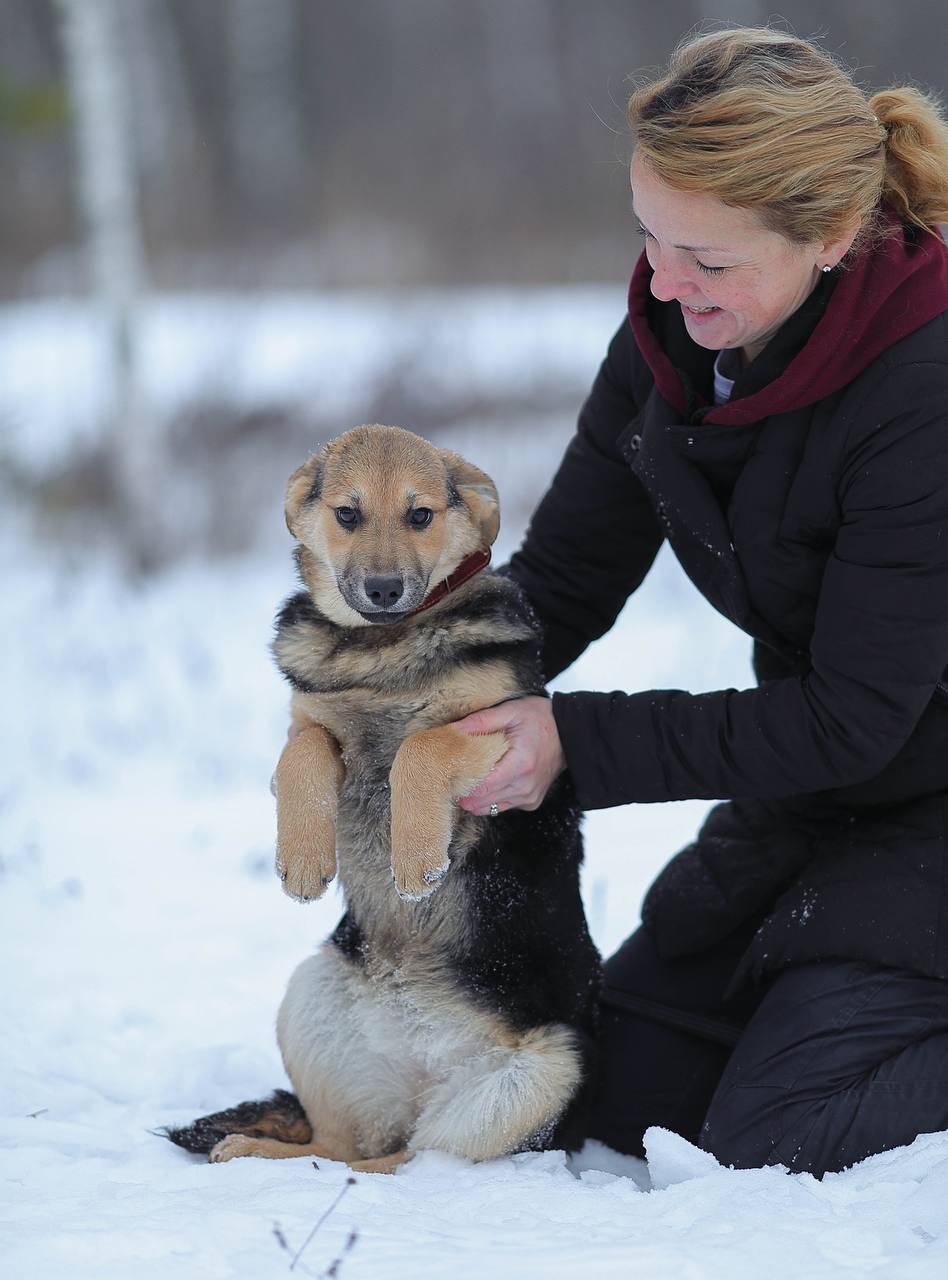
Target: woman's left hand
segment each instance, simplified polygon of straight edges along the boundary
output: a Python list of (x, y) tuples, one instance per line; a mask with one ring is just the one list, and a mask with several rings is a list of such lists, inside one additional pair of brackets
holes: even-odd
[(480, 734), (504, 731), (509, 748), (489, 774), (469, 795), (459, 800), (460, 808), (479, 815), (487, 815), (494, 804), (500, 812), (514, 807), (533, 811), (540, 806), (550, 786), (566, 765), (549, 698), (530, 696), (509, 701), (472, 714), (454, 724), (465, 733)]

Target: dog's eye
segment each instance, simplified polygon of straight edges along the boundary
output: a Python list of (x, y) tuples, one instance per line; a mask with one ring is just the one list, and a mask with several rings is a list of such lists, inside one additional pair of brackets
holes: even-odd
[(422, 528), (430, 524), (433, 517), (433, 513), (431, 509), (420, 507), (409, 512), (409, 522), (413, 527)]
[(353, 507), (342, 506), (335, 509), (335, 513), (337, 520), (341, 525), (351, 528), (356, 526), (360, 520), (359, 512)]

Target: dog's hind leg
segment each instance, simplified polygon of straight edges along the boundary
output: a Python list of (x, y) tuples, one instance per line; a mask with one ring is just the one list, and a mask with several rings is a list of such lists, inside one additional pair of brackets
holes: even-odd
[(167, 1128), (162, 1132), (170, 1141), (194, 1153), (207, 1153), (211, 1162), (222, 1162), (238, 1156), (252, 1155), (279, 1158), (314, 1156), (332, 1160), (344, 1160), (352, 1157), (354, 1149), (351, 1143), (333, 1142), (331, 1134), (321, 1135), (320, 1142), (314, 1142), (312, 1126), (297, 1096), (285, 1090), (277, 1090), (268, 1099), (258, 1102), (246, 1102), (220, 1112), (205, 1116), (183, 1128)]
[(558, 1121), (579, 1088), (583, 1077), (582, 1053), (572, 1031), (559, 1023), (527, 1030), (510, 1048), (500, 1045), (472, 1057), (454, 1067), (428, 1095), (408, 1145), (413, 1153), (431, 1147), (473, 1160), (492, 1159), (527, 1148), (546, 1148)]
[(354, 1161), (350, 1162), (350, 1167), (355, 1171), (385, 1174), (394, 1173), (396, 1168), (410, 1159), (413, 1153), (407, 1148), (380, 1158)]
[(345, 1162), (346, 1156), (332, 1145), (320, 1143), (299, 1144), (235, 1133), (222, 1138), (209, 1152), (209, 1161), (217, 1163), (229, 1161), (234, 1158), (251, 1156), (274, 1159), (312, 1157)]
[(321, 1144), (346, 1163), (384, 1157), (402, 1149), (417, 1115), (418, 1076), (406, 1065), (404, 1015), (379, 994), (361, 966), (345, 958), (331, 941), (324, 944), (294, 970), (278, 1013), (277, 1035), (286, 1070), (313, 1129), (313, 1143)]
[(277, 805), (277, 866), (285, 891), (292, 897), (303, 900), (319, 898), (336, 874), (336, 826), (339, 790), (345, 774), (338, 747), (332, 737), (322, 726), (307, 721), (298, 734), (286, 744), (278, 762), (275, 774)]
[(449, 866), (448, 850), (458, 814), (456, 799), (469, 793), (505, 753), (507, 746), (503, 732), (472, 736), (450, 725), (412, 734), (399, 747), (390, 772), (391, 802), (392, 874), (400, 897), (418, 900), (432, 893)]
[[(235, 1158), (250, 1156), (276, 1159), (305, 1157), (318, 1158), (334, 1161), (342, 1158), (329, 1149), (313, 1144), (303, 1146), (266, 1139), (255, 1139), (238, 1133), (222, 1139), (210, 1152), (209, 1158), (210, 1162), (225, 1162)], [(372, 1159), (351, 1160), (345, 1161), (354, 1171), (384, 1174), (394, 1173), (396, 1168), (411, 1158), (413, 1153), (406, 1149), (388, 1155)]]

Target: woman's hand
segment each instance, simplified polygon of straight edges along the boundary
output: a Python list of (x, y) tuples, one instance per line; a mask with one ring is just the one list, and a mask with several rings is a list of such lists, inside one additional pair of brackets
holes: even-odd
[(549, 699), (530, 695), (472, 714), (454, 724), (465, 733), (478, 734), (504, 731), (509, 748), (487, 777), (467, 796), (459, 800), (460, 808), (479, 815), (487, 815), (494, 804), (500, 812), (514, 807), (533, 811), (540, 806), (551, 784), (565, 767), (565, 760)]

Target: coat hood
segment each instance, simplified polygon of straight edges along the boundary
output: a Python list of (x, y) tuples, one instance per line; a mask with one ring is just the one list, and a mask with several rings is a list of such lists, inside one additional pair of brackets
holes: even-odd
[[(702, 417), (703, 422), (735, 425), (748, 424), (767, 416), (807, 406), (847, 385), (885, 350), (948, 309), (948, 250), (940, 236), (906, 230), (891, 213), (888, 222), (897, 230), (872, 251), (861, 254), (849, 267), (841, 271), (825, 310), (805, 345), (774, 380), (750, 395), (710, 408)], [(656, 303), (650, 292), (652, 270), (643, 251), (636, 265), (629, 289), (629, 318), (636, 344), (652, 372), (659, 392), (674, 409), (685, 415), (689, 399), (676, 365), (662, 347), (648, 320), (648, 305), (676, 307), (676, 303)]]

